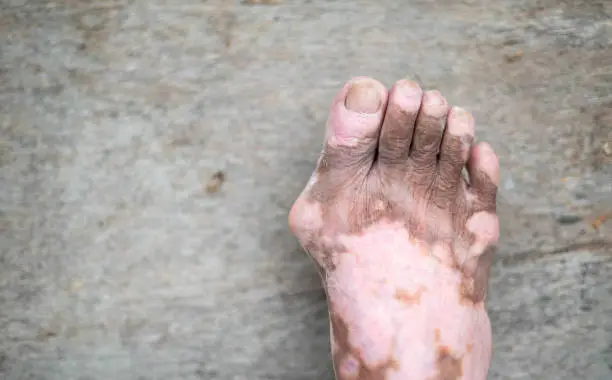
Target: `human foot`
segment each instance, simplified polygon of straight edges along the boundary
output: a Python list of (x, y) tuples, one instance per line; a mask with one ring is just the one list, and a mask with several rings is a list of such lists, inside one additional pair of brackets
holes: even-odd
[[(393, 379), (438, 380), (482, 380), (486, 378), (491, 354), (491, 330), (484, 303), (493, 246), (498, 239), (498, 221), (495, 213), (497, 184), (499, 175), (497, 158), (488, 144), (473, 145), (474, 125), (472, 116), (460, 108), (449, 109), (447, 101), (436, 91), (423, 92), (415, 83), (405, 80), (397, 82), (389, 92), (378, 82), (369, 78), (356, 78), (346, 84), (334, 100), (329, 118), (323, 151), (313, 176), (291, 210), (289, 221), (291, 229), (320, 270), (328, 298), (334, 366), (338, 380)], [(469, 172), (467, 179), (462, 173), (464, 166)]]

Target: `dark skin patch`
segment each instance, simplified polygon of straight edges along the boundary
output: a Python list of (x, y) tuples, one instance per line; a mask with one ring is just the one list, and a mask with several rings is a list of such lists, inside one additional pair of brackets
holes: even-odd
[(475, 273), (472, 274), (462, 271), (462, 280), (460, 288), (460, 298), (461, 302), (471, 305), (475, 305), (484, 301), (487, 293), (489, 273), (492, 260), (494, 255), (495, 247), (489, 247), (484, 251), (482, 255), (477, 258), (478, 262)]
[(348, 253), (347, 247), (337, 242), (326, 242), (321, 235), (321, 231), (316, 231), (316, 235), (312, 236), (305, 240), (303, 248), (308, 252), (315, 261), (320, 272), (323, 273), (329, 273), (335, 270), (336, 266), (335, 265), (334, 260), (337, 255), (346, 254)]
[[(382, 364), (372, 367), (368, 367), (358, 353), (349, 345), (349, 330), (345, 322), (340, 316), (336, 315), (332, 312), (330, 316), (331, 320), (333, 333), (336, 345), (336, 352), (333, 356), (333, 361), (336, 368), (336, 376), (337, 380), (385, 380), (387, 371), (391, 370), (395, 371), (399, 370), (399, 365), (395, 359), (391, 357)], [(350, 355), (358, 361), (357, 375), (349, 377), (343, 376), (337, 368)]]
[(440, 346), (438, 349), (436, 361), (437, 371), (438, 371), (435, 377), (434, 377), (429, 380), (459, 380), (462, 375), (462, 359), (457, 357), (452, 354), (448, 347), (444, 346)]
[(468, 147), (472, 146), (474, 140), (473, 136), (464, 136), (458, 137), (445, 135), (441, 144), (442, 148), (439, 157), (438, 166), (439, 178), (444, 180), (438, 180), (436, 194), (432, 200), (437, 201), (437, 206), (443, 209), (448, 209), (454, 206), (450, 201), (455, 199), (455, 195), (457, 192), (457, 188), (463, 180), (462, 176), (456, 174), (456, 168), (463, 166), (464, 158), (464, 147)]
[(385, 144), (380, 144), (378, 148), (378, 159), (382, 165), (392, 166), (404, 162), (408, 159), (409, 150), (405, 148), (410, 146), (413, 137), (414, 127), (417, 118), (417, 114), (413, 112), (408, 112), (393, 102), (389, 102), (381, 131), (380, 141), (385, 141)]
[[(434, 341), (437, 345), (436, 362), (437, 371), (436, 376), (427, 380), (457, 380), (461, 378), (462, 374), (462, 358), (452, 354), (451, 350), (446, 345), (440, 345), (441, 337), (440, 331), (437, 327), (434, 331)], [(471, 345), (468, 345), (468, 352), (471, 351)]]
[(413, 292), (410, 292), (405, 289), (401, 288), (396, 289), (394, 297), (397, 301), (407, 306), (412, 305), (420, 305), (421, 297), (425, 289), (421, 286), (419, 289)]

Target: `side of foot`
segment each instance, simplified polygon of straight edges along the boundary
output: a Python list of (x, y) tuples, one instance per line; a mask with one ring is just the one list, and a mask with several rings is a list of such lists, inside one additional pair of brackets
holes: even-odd
[(474, 119), (469, 113), (458, 107), (450, 108), (445, 98), (436, 91), (423, 91), (416, 83), (406, 80), (397, 81), (390, 91), (374, 79), (361, 77), (348, 81), (333, 101), (327, 127), (323, 151), (311, 179), (291, 210), (289, 221), (291, 229), (320, 270), (328, 297), (334, 365), (338, 379), (448, 379), (485, 380), (491, 355), (491, 331), (484, 303), (493, 248), (498, 238), (498, 220), (495, 212), (497, 185), (499, 181), (498, 159), (487, 143), (474, 144)]

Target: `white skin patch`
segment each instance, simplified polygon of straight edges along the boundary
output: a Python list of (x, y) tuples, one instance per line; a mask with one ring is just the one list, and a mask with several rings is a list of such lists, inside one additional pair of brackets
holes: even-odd
[[(440, 343), (444, 345), (461, 360), (463, 377), (467, 379), (484, 380), (488, 369), (484, 364), (490, 361), (491, 338), (489, 322), (484, 305), (465, 305), (460, 298), (461, 275), (430, 255), (431, 247), (415, 245), (401, 224), (378, 223), (357, 236), (345, 236), (338, 239), (350, 253), (340, 254), (335, 271), (329, 273), (327, 288), (329, 302), (335, 314), (343, 319), (349, 331), (349, 342), (354, 351), (359, 354), (365, 365), (372, 368), (394, 360), (397, 368), (387, 373), (388, 378), (435, 378), (438, 370), (436, 359)], [(398, 289), (410, 294), (420, 293), (419, 300), (408, 306), (397, 301), (396, 293)], [(442, 340), (437, 342), (434, 338), (436, 329), (441, 332)], [(440, 251), (439, 255), (450, 254)]]
[(467, 230), (474, 234), (475, 239), (481, 241), (485, 244), (489, 244), (494, 243), (498, 240), (499, 234), (498, 221), (498, 217), (494, 214), (484, 211), (476, 213), (470, 217), (466, 224)]

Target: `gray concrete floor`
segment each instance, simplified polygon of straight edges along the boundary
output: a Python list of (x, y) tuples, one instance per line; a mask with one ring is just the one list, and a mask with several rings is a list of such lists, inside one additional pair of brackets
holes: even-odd
[[(612, 379), (612, 227), (604, 222), (597, 230), (592, 222), (612, 209), (612, 2), (604, 0), (322, 1), (281, 1), (276, 4), (252, 5), (231, 1), (108, 0), (104, 1), (65, 0), (49, 1), (0, 0), (0, 208), (0, 378), (41, 380), (154, 379), (331, 379), (325, 300), (316, 274), (286, 227), (286, 213), (315, 165), (330, 99), (344, 81), (355, 75), (371, 75), (390, 85), (400, 77), (411, 77), (446, 94), (451, 102), (475, 111), (480, 138), (490, 141), (500, 155), (503, 172), (500, 206), (503, 239), (493, 270), (490, 310), (496, 344), (490, 379)], [(210, 178), (220, 169), (226, 176), (221, 186), (210, 186)]]

